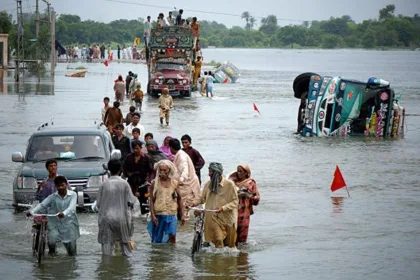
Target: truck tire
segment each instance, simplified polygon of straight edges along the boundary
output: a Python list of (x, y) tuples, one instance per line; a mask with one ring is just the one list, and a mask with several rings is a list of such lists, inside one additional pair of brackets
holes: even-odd
[(318, 74), (310, 72), (306, 72), (299, 75), (294, 79), (293, 85), (294, 97), (298, 99), (301, 99), (302, 95), (303, 94), (309, 90), (309, 84), (311, 76), (317, 75), (318, 77)]

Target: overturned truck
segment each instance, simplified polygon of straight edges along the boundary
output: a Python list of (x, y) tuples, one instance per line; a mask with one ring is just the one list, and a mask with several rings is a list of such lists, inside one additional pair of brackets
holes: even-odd
[(404, 133), (405, 109), (399, 105), (399, 101), (395, 96), (394, 90), (390, 87), (390, 83), (384, 80), (375, 78), (369, 78), (367, 82), (347, 79), (339, 77), (323, 76), (313, 73), (303, 73), (296, 77), (293, 84), (294, 96), (301, 100), (298, 113), (298, 125), (297, 132), (303, 136), (343, 136), (352, 135), (378, 137), (401, 137)]

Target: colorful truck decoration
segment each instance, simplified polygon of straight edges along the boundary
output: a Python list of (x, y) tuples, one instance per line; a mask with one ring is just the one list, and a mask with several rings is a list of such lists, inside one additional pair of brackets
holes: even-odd
[(341, 136), (353, 135), (377, 137), (402, 137), (404, 134), (404, 129), (405, 109), (400, 106), (393, 89), (387, 81), (375, 78), (369, 78), (367, 82), (364, 82), (337, 77), (323, 76), (313, 73), (303, 73), (295, 78), (293, 86), (295, 97), (301, 100), (298, 115), (298, 127), (297, 132), (303, 136)]
[(154, 28), (152, 29), (147, 52), (148, 78), (148, 86), (147, 91), (149, 95), (156, 96), (160, 95), (163, 88), (168, 88), (171, 96), (180, 96), (189, 97), (191, 94), (191, 87), (192, 73), (191, 68), (194, 57), (193, 48), (193, 39), (191, 29), (178, 26), (170, 26), (161, 28)]

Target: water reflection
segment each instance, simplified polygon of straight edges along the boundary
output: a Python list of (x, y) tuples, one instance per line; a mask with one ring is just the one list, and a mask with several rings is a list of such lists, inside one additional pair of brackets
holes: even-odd
[(39, 266), (34, 263), (34, 270), (33, 275), (40, 278), (47, 279), (60, 279), (64, 280), (69, 279), (75, 279), (79, 276), (77, 272), (78, 264), (76, 257), (68, 257), (65, 253), (59, 255), (53, 258), (47, 256), (44, 262)]
[(223, 279), (255, 279), (256, 277), (254, 270), (250, 264), (248, 254), (242, 252), (237, 255), (234, 255), (222, 253), (207, 253), (199, 255), (194, 258), (194, 264), (195, 270), (200, 272), (207, 276), (219, 277), (223, 277)]
[(331, 197), (332, 204), (333, 208), (333, 213), (341, 213), (343, 209), (343, 205), (344, 199), (346, 197)]
[(170, 244), (152, 244), (152, 251), (149, 253), (147, 275), (145, 275), (145, 278), (153, 280), (168, 279), (185, 279), (185, 272), (181, 271), (182, 267), (177, 265), (177, 263), (186, 263), (179, 259), (184, 257), (179, 254), (179, 248)]
[(8, 74), (7, 70), (2, 70), (4, 69), (0, 70), (0, 93), (6, 93), (8, 92), (7, 89), (6, 79)]
[(100, 264), (97, 270), (98, 279), (131, 279), (133, 276), (132, 269), (132, 265), (129, 259), (123, 256), (102, 256)]

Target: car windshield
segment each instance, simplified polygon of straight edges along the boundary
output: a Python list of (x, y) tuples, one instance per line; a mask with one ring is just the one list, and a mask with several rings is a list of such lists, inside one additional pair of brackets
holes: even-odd
[(27, 151), (27, 161), (40, 161), (52, 158), (59, 159), (88, 158), (105, 158), (105, 152), (103, 142), (100, 136), (96, 135), (67, 135), (59, 136), (49, 135), (47, 136), (37, 136), (33, 137), (29, 144)]
[(184, 65), (177, 64), (165, 63), (157, 63), (157, 69), (160, 70), (179, 70), (184, 71)]

